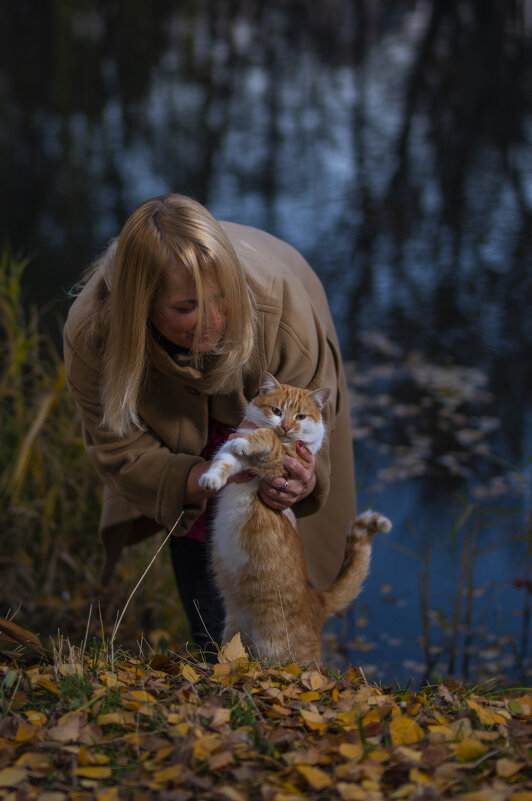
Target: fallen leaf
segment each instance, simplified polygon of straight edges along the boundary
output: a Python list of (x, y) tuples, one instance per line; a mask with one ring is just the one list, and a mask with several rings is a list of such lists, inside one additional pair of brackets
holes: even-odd
[(81, 725), (81, 717), (70, 717), (64, 722), (54, 727), (47, 729), (45, 733), (48, 739), (64, 743), (76, 741), (79, 737)]
[(182, 783), (184, 780), (184, 776), (185, 770), (184, 766), (180, 764), (176, 764), (165, 768), (153, 774), (153, 781), (160, 785), (172, 782), (173, 783)]
[(28, 778), (27, 771), (22, 767), (6, 767), (0, 771), (0, 788), (11, 787), (15, 787), (20, 784)]
[(107, 713), (98, 715), (97, 720), (97, 724), (100, 726), (111, 725), (113, 724), (127, 727), (135, 725), (135, 716), (130, 711), (116, 711), (118, 712)]
[(320, 769), (316, 767), (304, 765), (297, 765), (296, 767), (297, 771), (301, 774), (312, 788), (316, 790), (320, 790), (330, 786), (331, 782), (330, 776)]
[(51, 693), (56, 695), (60, 695), (60, 690), (57, 686), (49, 677), (42, 675), (37, 675), (35, 679), (35, 684), (41, 687)]
[(209, 770), (216, 771), (226, 769), (235, 765), (235, 761), (231, 751), (222, 751), (214, 754), (208, 758), (208, 764)]
[(327, 723), (319, 713), (311, 710), (301, 710), (301, 716), (308, 728), (321, 732), (325, 731), (327, 727)]
[(249, 662), (250, 658), (242, 642), (240, 633), (238, 631), (229, 642), (222, 647), (218, 654), (218, 663), (228, 662), (243, 661)]
[(363, 756), (364, 752), (362, 745), (358, 744), (345, 743), (341, 743), (339, 747), (339, 753), (345, 758), (349, 760), (354, 760), (358, 761)]
[[(105, 788), (97, 789), (95, 794), (96, 796), (96, 801), (120, 801), (119, 788), (115, 786)], [(41, 801), (40, 797), (37, 801)]]
[(469, 738), (464, 738), (455, 749), (455, 755), (459, 762), (470, 762), (475, 761), (484, 754), (488, 750), (488, 746), (478, 740), (476, 740)]
[(369, 797), (367, 792), (361, 787), (355, 784), (343, 782), (337, 782), (336, 788), (340, 795), (342, 801), (366, 801)]
[(329, 684), (330, 680), (328, 677), (317, 671), (306, 671), (300, 675), (300, 682), (311, 691), (322, 690), (325, 686)]
[(425, 735), (424, 731), (418, 723), (404, 715), (397, 715), (392, 718), (389, 725), (392, 742), (396, 745), (408, 745), (412, 743), (420, 741)]
[(497, 775), (503, 778), (507, 778), (514, 775), (520, 771), (524, 766), (525, 768), (525, 763), (512, 760), (505, 758), (501, 758), (496, 761), (496, 771)]
[(19, 626), (12, 621), (0, 617), (0, 631), (8, 641), (16, 642), (25, 646), (36, 652), (41, 656), (50, 659), (50, 654), (43, 647), (37, 636), (32, 632)]
[(493, 710), (470, 699), (466, 699), (467, 704), (477, 715), (482, 725), (486, 725), (507, 724), (507, 717), (508, 713), (504, 710), (497, 712), (493, 711)]
[(200, 678), (200, 676), (189, 663), (184, 663), (181, 670), (181, 674), (184, 679), (192, 683), (196, 683)]
[(315, 691), (309, 691), (302, 693), (299, 697), (300, 701), (306, 702), (318, 700), (320, 699), (320, 694)]
[(39, 726), (41, 727), (45, 725), (47, 721), (46, 715), (42, 712), (34, 710), (28, 710), (24, 712), (30, 723), (35, 726)]
[(101, 780), (109, 778), (113, 775), (110, 767), (102, 766), (84, 766), (74, 770), (72, 774), (85, 778)]

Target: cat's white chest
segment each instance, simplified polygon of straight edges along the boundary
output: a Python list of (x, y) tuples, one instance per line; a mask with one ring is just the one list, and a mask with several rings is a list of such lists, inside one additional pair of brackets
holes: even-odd
[(217, 500), (213, 533), (213, 543), (217, 559), (222, 561), (227, 571), (237, 573), (247, 562), (248, 558), (240, 546), (240, 533), (249, 516), (250, 505), (257, 489), (258, 481), (254, 480), (241, 484), (230, 484), (225, 487)]

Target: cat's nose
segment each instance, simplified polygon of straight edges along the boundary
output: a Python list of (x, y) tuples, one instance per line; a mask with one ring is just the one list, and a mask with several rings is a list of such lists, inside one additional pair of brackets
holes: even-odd
[(286, 424), (282, 424), (282, 427), (285, 433), (288, 433), (289, 429), (290, 431), (291, 426)]

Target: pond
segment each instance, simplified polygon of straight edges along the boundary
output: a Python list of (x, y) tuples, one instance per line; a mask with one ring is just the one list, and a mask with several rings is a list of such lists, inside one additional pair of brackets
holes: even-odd
[(0, 202), (3, 238), (32, 257), (25, 284), (28, 301), (37, 302), (57, 335), (69, 304), (65, 292), (144, 198), (171, 190), (192, 194), (217, 216), (264, 228), (299, 248), (325, 283), (349, 369), (360, 507), (373, 506), (393, 519), (392, 533), (376, 542), (372, 570), (364, 592), (345, 618), (330, 623), (326, 636), (331, 661), (356, 663), (381, 681), (421, 681), (439, 671), (480, 679), (505, 674), (511, 681), (530, 679), (531, 550), (530, 546), (532, 274), (532, 150), (531, 9), (529, 1), (479, 3), (474, 0), (328, 0), (312, 5), (299, 0), (209, 2), (202, 0), (124, 6), (116, 0), (66, 5), (21, 1), (0, 6), (1, 30), (11, 31), (0, 54)]

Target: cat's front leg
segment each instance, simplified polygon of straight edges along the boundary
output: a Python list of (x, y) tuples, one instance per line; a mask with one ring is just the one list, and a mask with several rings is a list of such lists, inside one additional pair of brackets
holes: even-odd
[(210, 491), (217, 491), (224, 487), (230, 477), (242, 471), (244, 467), (242, 460), (239, 459), (224, 445), (220, 452), (213, 460), (208, 470), (200, 476), (198, 483), (201, 488)]
[(250, 456), (259, 457), (264, 456), (270, 453), (278, 440), (277, 436), (271, 429), (257, 429), (244, 436), (236, 438), (230, 441), (231, 450), (235, 455), (242, 456)]

